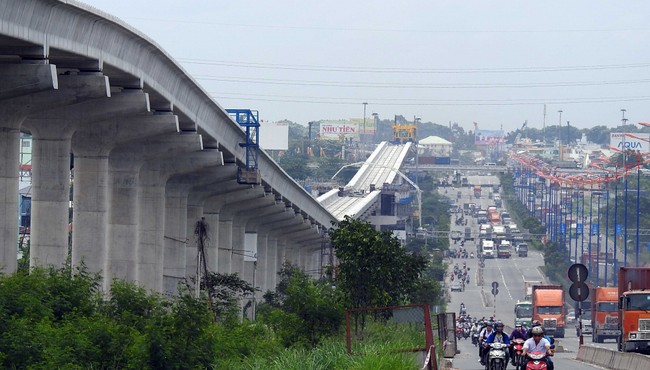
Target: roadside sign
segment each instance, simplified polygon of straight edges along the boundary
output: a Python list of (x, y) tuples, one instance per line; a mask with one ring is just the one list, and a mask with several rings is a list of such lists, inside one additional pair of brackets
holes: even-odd
[(617, 236), (622, 234), (622, 224), (617, 224), (615, 230), (615, 235)]
[(591, 235), (598, 235), (599, 233), (599, 224), (592, 224), (591, 227)]
[(496, 296), (497, 294), (498, 296), (499, 290), (496, 288), (492, 288), (492, 292), (491, 290), (492, 295)]
[(566, 223), (561, 223), (560, 226), (560, 234), (566, 234)]
[(571, 285), (569, 289), (569, 294), (571, 298), (575, 301), (585, 301), (589, 296), (589, 288), (587, 284), (583, 282), (576, 282)]
[(588, 274), (588, 270), (587, 268), (584, 264), (578, 263), (571, 265), (568, 270), (568, 276), (571, 281), (575, 283), (583, 282), (587, 280)]
[(583, 224), (577, 224), (576, 227), (576, 234), (580, 234), (580, 236), (583, 232)]

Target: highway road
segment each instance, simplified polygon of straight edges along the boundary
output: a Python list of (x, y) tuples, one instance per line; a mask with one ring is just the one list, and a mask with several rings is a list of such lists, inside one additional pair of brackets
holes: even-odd
[[(463, 292), (456, 292), (450, 293), (451, 299), (448, 305), (448, 310), (458, 312), (461, 301), (465, 304), (469, 314), (480, 318), (492, 316), (502, 320), (505, 325), (514, 326), (514, 304), (524, 296), (524, 280), (546, 280), (540, 269), (543, 264), (543, 257), (539, 252), (531, 251), (527, 257), (513, 257), (509, 259), (486, 259), (485, 268), (478, 269), (478, 259), (463, 259), (457, 258), (448, 260), (450, 272), (457, 263), (460, 267), (465, 262), (470, 270), (470, 283)], [(598, 368), (575, 360), (576, 353), (578, 348), (578, 340), (575, 336), (575, 330), (569, 329), (567, 333), (567, 337), (559, 340), (559, 344), (565, 351), (557, 353), (554, 359), (557, 369), (570, 369), (577, 370)], [(459, 352), (453, 360), (454, 367), (460, 369), (481, 369), (482, 367), (478, 362), (478, 349), (471, 344), (471, 340), (460, 339), (458, 343)], [(448, 188), (447, 195), (456, 199), (459, 189), (463, 192), (461, 199), (457, 201), (461, 207), (464, 202), (480, 204), (485, 209), (494, 203), (484, 190), (480, 199), (474, 198), (471, 186), (457, 189)], [(496, 306), (490, 291), (493, 280), (499, 283), (499, 293), (496, 300)], [(475, 218), (469, 216), (467, 226), (472, 228), (473, 234), (478, 234), (478, 224)], [(477, 238), (474, 242), (466, 242), (465, 247), (469, 252), (476, 251)], [(498, 183), (496, 176), (488, 176), (488, 179), (479, 180), (482, 183)], [(452, 215), (452, 222), (451, 231), (457, 230), (464, 231), (465, 226), (456, 226)], [(598, 346), (615, 349), (615, 342), (598, 344)], [(591, 344), (591, 338), (585, 338), (585, 343)], [(458, 248), (460, 246), (450, 241), (452, 247)], [(444, 188), (440, 188), (440, 192), (444, 193)], [(449, 286), (449, 279), (445, 282)], [(482, 274), (482, 285), (480, 280)]]

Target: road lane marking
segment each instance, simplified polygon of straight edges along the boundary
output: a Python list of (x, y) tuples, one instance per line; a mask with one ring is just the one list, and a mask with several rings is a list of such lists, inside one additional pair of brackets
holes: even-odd
[(497, 264), (498, 269), (500, 274), (501, 274), (503, 282), (503, 284), (505, 287), (507, 292), (510, 297), (511, 300), (514, 300), (511, 294), (510, 290), (507, 285), (506, 280), (503, 274), (502, 270), (500, 266), (500, 264)]

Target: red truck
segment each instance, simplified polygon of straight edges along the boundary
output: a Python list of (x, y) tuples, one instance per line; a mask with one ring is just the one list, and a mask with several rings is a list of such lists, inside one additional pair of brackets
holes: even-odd
[(602, 343), (604, 339), (618, 339), (620, 335), (620, 331), (618, 327), (619, 322), (618, 301), (618, 287), (593, 287), (590, 294), (591, 300), (591, 315), (592, 341), (598, 343)]
[(619, 322), (618, 327), (620, 331), (618, 346), (619, 351), (628, 352), (646, 352), (650, 350), (650, 267), (623, 267), (619, 269), (618, 276)]
[(532, 320), (539, 320), (548, 335), (564, 339), (566, 326), (564, 304), (565, 300), (564, 291), (561, 285), (534, 285), (532, 288), (532, 297), (533, 315)]

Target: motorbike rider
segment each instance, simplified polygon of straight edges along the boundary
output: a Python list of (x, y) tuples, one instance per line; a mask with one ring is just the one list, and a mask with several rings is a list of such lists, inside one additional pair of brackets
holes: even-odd
[(482, 365), (486, 365), (485, 364), (483, 357), (484, 350), (483, 346), (483, 342), (494, 332), (493, 328), (493, 324), (494, 325), (492, 321), (488, 321), (487, 323), (486, 321), (486, 326), (482, 329), (479, 335), (479, 341), (478, 339), (479, 344), (478, 349), (479, 347), (479, 361)]
[[(501, 343), (505, 344), (509, 346), (510, 344), (510, 339), (508, 335), (503, 332), (504, 325), (501, 321), (497, 321), (495, 325), (493, 333), (488, 336), (486, 342), (487, 344), (494, 343)], [(483, 363), (487, 360), (487, 355), (489, 352), (489, 348), (487, 348), (483, 353), (484, 358)], [(508, 351), (506, 351), (506, 356), (505, 363), (508, 364)]]
[[(512, 332), (510, 336), (510, 340), (517, 339), (527, 340), (527, 333), (523, 326), (522, 322), (517, 322), (515, 326), (515, 328)], [(512, 347), (509, 347), (510, 357), (513, 363), (512, 363), (514, 366), (514, 346), (510, 346)]]
[(550, 358), (553, 354), (550, 348), (551, 344), (544, 336), (544, 332), (542, 327), (541, 326), (535, 326), (530, 330), (532, 337), (529, 339), (527, 339), (523, 346), (523, 353), (524, 359), (523, 368), (526, 368), (527, 363), (529, 359), (527, 355), (530, 352), (545, 352), (547, 356), (543, 359), (547, 362), (547, 368), (550, 370), (554, 370), (554, 365)]
[(466, 312), (466, 308), (463, 302), (461, 302), (460, 306), (460, 310), (459, 310), (461, 315), (464, 315)]
[(538, 327), (542, 328), (542, 332), (543, 330), (542, 325), (540, 321), (538, 320), (533, 320), (531, 324), (531, 330), (528, 330), (526, 334), (526, 339), (528, 339), (532, 338), (532, 328), (537, 327)]

